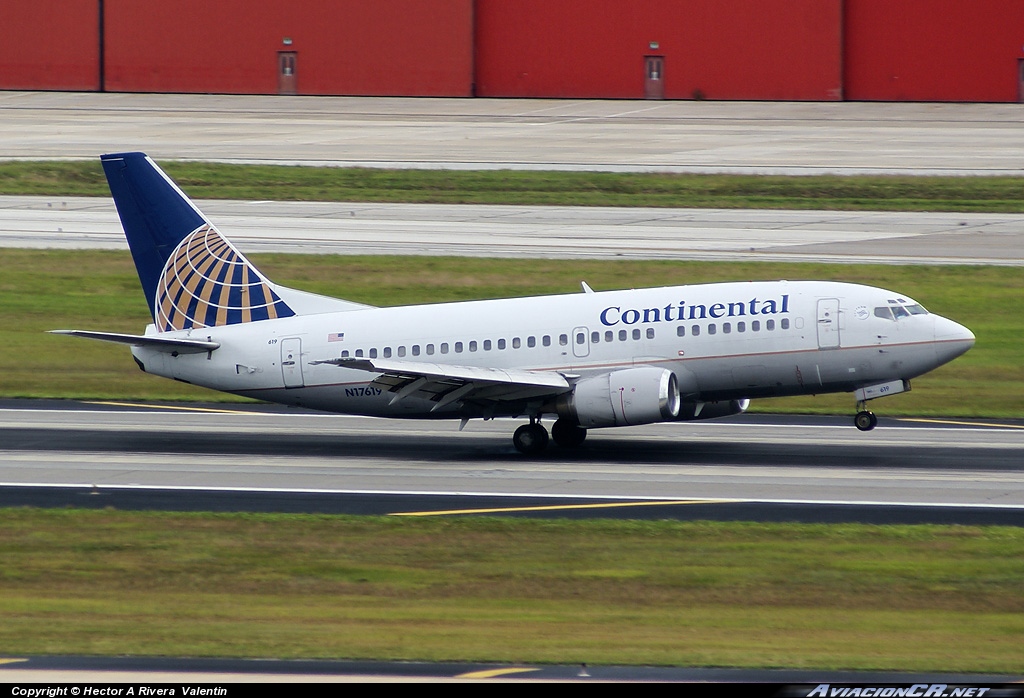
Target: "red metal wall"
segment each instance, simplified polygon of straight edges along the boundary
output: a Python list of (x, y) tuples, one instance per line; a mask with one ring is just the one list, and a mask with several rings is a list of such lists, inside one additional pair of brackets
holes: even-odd
[(1015, 0), (846, 0), (845, 23), (845, 96), (852, 100), (917, 101), (965, 101), (1012, 102), (1018, 100), (1018, 59), (1024, 58), (1024, 2)]
[(841, 100), (841, 0), (560, 0), (478, 0), (476, 27), (476, 95), (494, 97), (600, 97), (633, 98), (644, 97), (644, 55), (664, 55), (665, 98), (686, 100), (698, 94), (711, 99)]
[(277, 51), (297, 51), (296, 73), (298, 94), (409, 95), (464, 96), (471, 94), (472, 58), (472, 0), (390, 0), (381, 3), (362, 0), (306, 0), (302, 2), (261, 2), (254, 0), (164, 0), (144, 3), (137, 0), (106, 0), (106, 37), (107, 89), (113, 91), (246, 93), (277, 93)]
[(99, 90), (99, 68), (98, 5), (96, 0), (23, 1), (5, 0), (0, 3), (0, 28), (4, 29), (0, 44), (0, 89), (49, 90)]
[[(105, 0), (105, 89), (113, 91), (251, 93), (277, 93), (277, 51), (296, 50), (298, 94), (461, 96), (479, 96), (602, 98), (636, 98), (644, 96), (644, 55), (664, 56), (664, 96), (669, 99), (882, 100), (1018, 101), (1019, 61), (1024, 58), (1024, 0), (544, 0), (293, 0), (289, 4), (270, 0)], [(0, 89), (101, 90), (99, 0), (0, 0)]]

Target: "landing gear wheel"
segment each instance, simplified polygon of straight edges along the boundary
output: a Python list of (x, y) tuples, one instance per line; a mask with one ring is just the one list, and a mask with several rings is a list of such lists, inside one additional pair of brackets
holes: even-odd
[(587, 430), (577, 425), (563, 419), (559, 419), (553, 425), (551, 431), (551, 437), (560, 448), (575, 448), (580, 446), (586, 438), (587, 434)]
[(543, 426), (538, 423), (532, 423), (520, 426), (514, 433), (513, 438), (513, 444), (518, 451), (525, 455), (536, 455), (544, 451), (547, 446), (549, 439), (548, 432)]
[(877, 425), (878, 420), (874, 413), (866, 410), (858, 412), (854, 419), (854, 423), (857, 428), (862, 431), (869, 431), (875, 428)]

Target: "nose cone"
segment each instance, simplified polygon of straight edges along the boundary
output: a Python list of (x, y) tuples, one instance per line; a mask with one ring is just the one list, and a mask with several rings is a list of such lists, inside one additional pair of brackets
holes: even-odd
[(967, 352), (975, 343), (975, 335), (967, 328), (949, 319), (939, 316), (934, 316), (935, 326), (935, 337), (937, 358), (942, 364), (950, 361)]

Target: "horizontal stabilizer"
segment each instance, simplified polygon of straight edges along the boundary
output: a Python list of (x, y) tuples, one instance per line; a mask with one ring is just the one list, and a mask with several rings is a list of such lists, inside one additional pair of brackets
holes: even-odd
[(50, 333), (54, 334), (67, 335), (134, 346), (143, 346), (166, 352), (176, 352), (181, 354), (210, 352), (222, 346), (217, 342), (179, 338), (172, 338), (153, 335), (145, 336), (116, 333), (76, 330), (51, 330)]

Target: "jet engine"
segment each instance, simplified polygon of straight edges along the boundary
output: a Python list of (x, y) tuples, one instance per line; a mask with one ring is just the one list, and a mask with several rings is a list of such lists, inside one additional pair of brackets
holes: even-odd
[(654, 367), (639, 367), (612, 372), (583, 379), (576, 383), (572, 392), (559, 397), (555, 406), (559, 415), (585, 428), (633, 425), (676, 420), (679, 415), (681, 400), (676, 376), (671, 371)]

